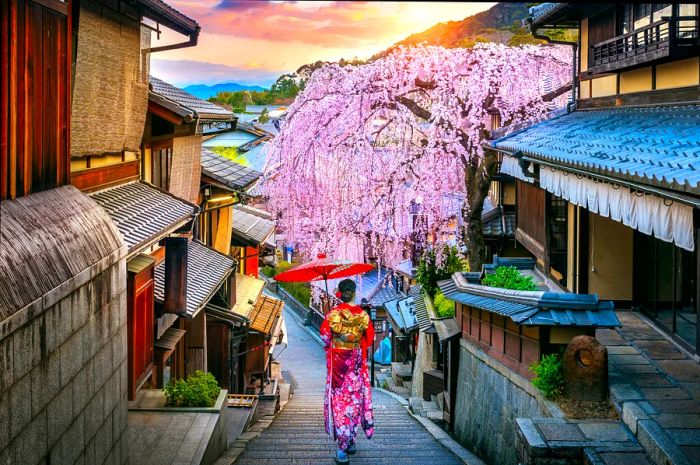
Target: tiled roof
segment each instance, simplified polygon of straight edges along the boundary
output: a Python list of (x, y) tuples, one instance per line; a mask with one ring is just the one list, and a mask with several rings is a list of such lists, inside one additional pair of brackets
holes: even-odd
[(516, 225), (516, 217), (514, 212), (503, 212), (501, 208), (496, 208), (486, 215), (482, 215), (482, 226), (484, 236), (491, 237), (514, 237)]
[(263, 290), (265, 283), (264, 281), (256, 278), (238, 273), (236, 276), (236, 302), (232, 310), (235, 313), (246, 318), (250, 318), (254, 306), (261, 294)]
[(197, 119), (201, 121), (218, 120), (234, 120), (235, 116), (232, 112), (210, 102), (199, 98), (155, 77), (150, 76), (150, 81), (151, 91), (149, 94), (149, 99), (167, 108), (177, 114), (183, 117)]
[(439, 287), (447, 299), (511, 318), (514, 322), (523, 325), (598, 327), (615, 327), (621, 325), (615, 314), (613, 301), (599, 301), (597, 295), (532, 291), (516, 291), (469, 283), (461, 273), (455, 273), (452, 280), (440, 281)]
[(264, 243), (274, 231), (275, 225), (272, 215), (262, 210), (247, 206), (241, 205), (235, 205), (233, 215), (233, 235), (234, 239), (249, 244), (257, 246)]
[(198, 211), (198, 207), (144, 182), (132, 182), (88, 194), (90, 198), (106, 210), (124, 238), (130, 253), (134, 252), (155, 242), (165, 235), (177, 229), (193, 218)]
[(410, 296), (405, 298), (389, 301), (384, 303), (384, 306), (389, 316), (395, 331), (406, 334), (418, 328), (418, 322), (416, 316), (414, 297)]
[(201, 158), (202, 174), (212, 179), (233, 190), (241, 190), (248, 186), (259, 178), (262, 174), (250, 168), (239, 164), (227, 158), (223, 157), (203, 148)]
[[(196, 240), (188, 242), (187, 267), (187, 306), (186, 311), (189, 316), (193, 316), (205, 306), (224, 281), (234, 270), (236, 262), (230, 257), (225, 255)], [(160, 303), (164, 302), (165, 262), (163, 261), (155, 269), (155, 281), (154, 292), (156, 301)]]
[(282, 309), (284, 305), (283, 301), (279, 300), (263, 294), (257, 300), (250, 314), (250, 328), (263, 334), (269, 334), (273, 328), (274, 324), (280, 316)]
[(428, 331), (433, 325), (428, 312), (427, 306), (425, 302), (425, 297), (422, 293), (422, 285), (413, 285), (409, 291), (409, 295), (414, 298), (414, 302), (417, 321), (420, 331)]
[(144, 15), (158, 22), (162, 23), (168, 27), (186, 35), (194, 33), (198, 33), (200, 28), (198, 24), (194, 19), (190, 18), (166, 3), (164, 0), (139, 0), (140, 3), (147, 8)]
[(556, 117), (494, 141), (494, 147), (513, 153), (519, 152), (537, 159), (585, 171), (691, 193), (700, 194), (700, 113), (700, 105), (684, 105), (578, 111)]
[(394, 287), (394, 286), (390, 279), (389, 282), (386, 282), (377, 287), (370, 295), (368, 298), (370, 304), (377, 307), (383, 305), (387, 302), (405, 297), (405, 295)]
[(567, 4), (565, 3), (541, 3), (541, 4), (531, 7), (529, 11), (530, 18), (533, 23), (537, 23), (543, 20), (551, 14), (560, 9)]
[(461, 329), (458, 321), (453, 316), (448, 318), (441, 318), (433, 320), (433, 322), (439, 341), (444, 341), (452, 338), (456, 336), (461, 334)]

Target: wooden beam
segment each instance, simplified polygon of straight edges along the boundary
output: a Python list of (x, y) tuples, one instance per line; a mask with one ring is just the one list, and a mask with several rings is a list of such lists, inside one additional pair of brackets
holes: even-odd
[(131, 181), (139, 178), (140, 159), (137, 159), (129, 162), (82, 170), (71, 173), (71, 184), (83, 191), (90, 192), (116, 184)]
[(182, 125), (184, 121), (182, 117), (150, 100), (148, 103), (148, 111), (157, 116), (175, 125)]
[(164, 294), (164, 313), (184, 314), (187, 309), (187, 276), (188, 254), (188, 238), (184, 237), (169, 237), (165, 239), (165, 271)]

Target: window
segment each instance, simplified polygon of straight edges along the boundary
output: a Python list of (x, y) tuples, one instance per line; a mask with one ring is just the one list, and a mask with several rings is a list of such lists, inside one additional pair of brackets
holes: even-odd
[(645, 313), (655, 319), (658, 324), (697, 351), (697, 252), (688, 251), (648, 235), (635, 231), (634, 248), (634, 265), (635, 303)]
[(685, 39), (693, 39), (698, 37), (698, 4), (681, 4), (677, 6), (679, 19), (677, 29), (677, 37)]
[(548, 198), (548, 209), (549, 245), (550, 268), (555, 272), (550, 273), (565, 287), (567, 283), (567, 257), (568, 235), (568, 202), (551, 194), (547, 194)]
[(165, 190), (169, 190), (172, 165), (173, 150), (172, 145), (160, 148), (154, 148), (152, 151), (152, 182), (155, 186)]

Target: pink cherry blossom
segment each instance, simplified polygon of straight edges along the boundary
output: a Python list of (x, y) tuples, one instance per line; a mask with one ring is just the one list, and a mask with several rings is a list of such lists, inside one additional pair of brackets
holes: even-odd
[[(545, 83), (555, 90), (570, 82), (571, 49), (560, 46), (536, 46), (510, 47), (494, 44), (481, 44), (471, 49), (448, 49), (432, 46), (400, 47), (384, 58), (359, 66), (329, 64), (314, 72), (303, 91), (289, 108), (286, 122), (270, 147), (264, 186), (270, 209), (279, 214), (279, 227), (288, 242), (310, 256), (322, 251), (333, 257), (362, 261), (369, 256), (378, 256), (388, 265), (395, 265), (414, 242), (432, 232), (439, 242), (450, 220), (461, 214), (461, 225), (468, 221), (468, 210), (482, 207), (470, 202), (472, 179), (481, 175), (491, 113), (497, 109), (504, 125), (515, 125), (544, 118), (552, 104), (543, 98)], [(412, 202), (419, 206), (420, 218), (411, 214)]]

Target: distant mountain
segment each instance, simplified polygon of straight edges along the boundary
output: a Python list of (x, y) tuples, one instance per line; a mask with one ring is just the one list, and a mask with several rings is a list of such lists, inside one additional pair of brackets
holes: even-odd
[(232, 92), (244, 90), (255, 91), (263, 91), (268, 89), (258, 86), (251, 86), (238, 84), (238, 83), (231, 82), (229, 83), (222, 83), (209, 86), (210, 85), (191, 85), (184, 87), (185, 91), (200, 98), (205, 99), (214, 96), (219, 92), (223, 92), (225, 91)]
[(372, 59), (382, 57), (400, 45), (415, 45), (423, 43), (451, 48), (464, 47), (470, 47), (479, 42), (494, 42), (509, 45), (518, 45), (524, 43), (542, 43), (530, 35), (527, 28), (523, 25), (523, 21), (528, 15), (528, 3), (520, 3), (500, 2), (489, 9), (459, 21), (454, 21), (439, 23), (424, 31), (412, 35), (398, 42), (386, 50), (375, 55)]

